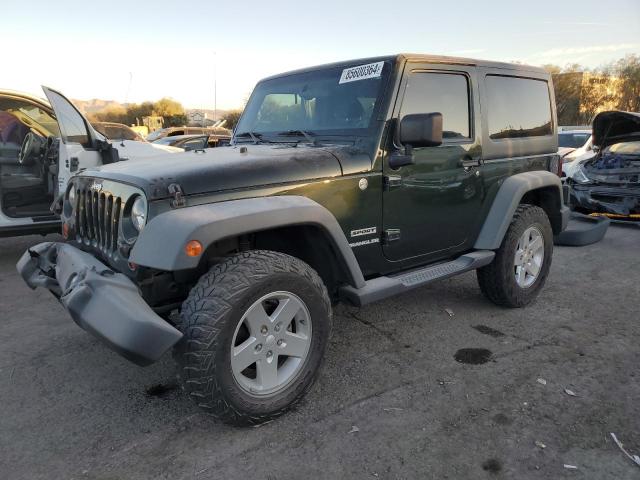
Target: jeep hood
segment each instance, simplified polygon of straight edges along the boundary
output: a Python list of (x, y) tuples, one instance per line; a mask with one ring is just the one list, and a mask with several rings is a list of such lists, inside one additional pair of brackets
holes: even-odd
[(222, 191), (340, 176), (342, 172), (341, 164), (334, 153), (323, 147), (284, 144), (272, 145), (244, 145), (239, 145), (150, 157), (134, 161), (124, 161), (85, 170), (81, 175), (128, 183), (142, 188), (150, 200), (169, 197), (167, 186), (175, 182), (180, 185), (185, 195)]

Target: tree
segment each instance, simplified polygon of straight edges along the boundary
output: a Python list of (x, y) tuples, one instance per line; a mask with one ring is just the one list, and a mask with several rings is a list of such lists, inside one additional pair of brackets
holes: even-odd
[(169, 98), (165, 97), (156, 102), (153, 107), (153, 114), (157, 116), (162, 116), (165, 120), (165, 126), (179, 126), (186, 125), (187, 119), (185, 111), (182, 105), (178, 102)]
[(129, 104), (127, 107), (127, 124), (137, 124), (142, 122), (142, 117), (153, 115), (154, 108), (154, 104), (148, 101), (140, 104)]
[(127, 123), (127, 110), (124, 106), (118, 105), (112, 105), (100, 111), (88, 114), (89, 120), (97, 122), (106, 122)]
[(183, 115), (186, 113), (182, 105), (178, 102), (170, 98), (165, 97), (159, 100), (153, 104), (153, 114), (158, 116), (169, 117)]
[(226, 121), (223, 127), (233, 130), (237, 124), (239, 120), (243, 110), (232, 110), (225, 113), (221, 118)]
[(617, 109), (635, 112), (640, 112), (640, 56), (632, 54), (617, 61), (610, 67), (613, 74), (619, 79), (618, 92), (619, 96)]

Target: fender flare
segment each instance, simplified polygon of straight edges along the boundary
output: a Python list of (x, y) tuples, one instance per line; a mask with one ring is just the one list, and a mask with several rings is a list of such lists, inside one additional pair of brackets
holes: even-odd
[(507, 178), (500, 187), (482, 227), (479, 235), (474, 246), (475, 249), (488, 250), (494, 250), (499, 248), (517, 208), (525, 194), (531, 191), (547, 187), (553, 187), (557, 188), (560, 210), (558, 214), (562, 219), (562, 230), (566, 227), (569, 211), (567, 207), (563, 205), (563, 196), (561, 180), (556, 174), (546, 171), (531, 171), (513, 175)]
[(176, 209), (161, 214), (151, 220), (142, 231), (131, 252), (130, 261), (143, 266), (169, 271), (192, 269), (197, 267), (201, 258), (187, 256), (184, 247), (189, 240), (200, 241), (205, 249), (214, 242), (244, 234), (253, 233), (279, 227), (301, 225), (313, 225), (322, 229), (330, 240), (338, 258), (349, 277), (350, 283), (357, 288), (364, 286), (365, 282), (362, 272), (344, 233), (336, 219), (327, 209), (309, 198), (300, 196), (274, 196), (268, 197), (242, 199)]

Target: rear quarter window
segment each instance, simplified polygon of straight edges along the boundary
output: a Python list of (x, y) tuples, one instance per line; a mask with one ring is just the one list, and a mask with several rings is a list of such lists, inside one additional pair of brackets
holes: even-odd
[(491, 140), (498, 141), (505, 139), (511, 139), (546, 136), (553, 134), (551, 102), (548, 84), (545, 80), (519, 77), (495, 75), (487, 75), (485, 81), (487, 96), (487, 115), (488, 133)]

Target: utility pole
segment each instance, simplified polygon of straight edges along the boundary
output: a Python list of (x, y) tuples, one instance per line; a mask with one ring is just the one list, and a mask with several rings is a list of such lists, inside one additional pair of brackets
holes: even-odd
[(215, 51), (213, 52), (214, 58), (214, 111), (214, 119), (213, 117), (214, 125), (217, 120), (217, 55)]

